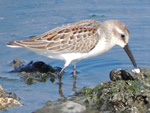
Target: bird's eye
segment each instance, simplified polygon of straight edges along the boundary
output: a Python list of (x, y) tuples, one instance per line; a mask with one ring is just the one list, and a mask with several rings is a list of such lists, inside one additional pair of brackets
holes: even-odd
[(120, 37), (125, 38), (125, 35), (123, 34), (120, 35), (122, 36)]

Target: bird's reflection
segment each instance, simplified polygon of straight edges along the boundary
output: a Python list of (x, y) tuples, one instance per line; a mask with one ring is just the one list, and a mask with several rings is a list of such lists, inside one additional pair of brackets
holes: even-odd
[(61, 98), (61, 100), (65, 100), (68, 99), (64, 96), (62, 88), (62, 83), (59, 83), (59, 91), (58, 91)]
[[(64, 95), (62, 88), (63, 84), (61, 83), (59, 83), (59, 91), (58, 91), (61, 98), (61, 100), (67, 100), (67, 99)], [(74, 79), (73, 84), (73, 86), (72, 91), (75, 92), (76, 92), (76, 81), (77, 77), (76, 76), (72, 77), (74, 78), (73, 81)]]
[(74, 76), (73, 86), (72, 91), (76, 92), (76, 82), (77, 76)]

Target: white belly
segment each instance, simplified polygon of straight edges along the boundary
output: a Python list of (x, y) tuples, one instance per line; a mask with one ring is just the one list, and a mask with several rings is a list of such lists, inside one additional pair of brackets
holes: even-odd
[(59, 56), (62, 57), (65, 61), (69, 59), (71, 60), (69, 61), (78, 61), (84, 59), (85, 59), (99, 55), (100, 55), (106, 52), (112, 48), (114, 46), (107, 43), (106, 42), (101, 40), (100, 42), (99, 40), (99, 42), (94, 49), (93, 48), (90, 52), (84, 53), (66, 53)]

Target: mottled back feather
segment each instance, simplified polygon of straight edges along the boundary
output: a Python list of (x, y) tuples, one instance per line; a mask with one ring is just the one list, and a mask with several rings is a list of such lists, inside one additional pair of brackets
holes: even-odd
[(55, 28), (45, 33), (38, 36), (33, 37), (26, 40), (16, 41), (10, 42), (10, 45), (19, 46), (26, 48), (31, 49), (45, 50), (46, 49), (52, 52), (56, 52), (54, 53), (61, 52), (88, 52), (93, 49), (96, 45), (98, 43), (99, 39), (97, 31), (101, 24), (99, 22), (92, 20), (84, 20), (82, 21), (64, 25), (60, 27)]

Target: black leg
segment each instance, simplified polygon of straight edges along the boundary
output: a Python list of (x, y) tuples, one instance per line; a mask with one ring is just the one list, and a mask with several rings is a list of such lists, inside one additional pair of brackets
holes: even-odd
[(62, 84), (62, 74), (63, 74), (66, 67), (63, 67), (59, 74), (58, 79), (59, 77), (59, 84)]
[(77, 64), (73, 63), (73, 75), (75, 79), (77, 75), (76, 72), (76, 65)]
[(58, 77), (59, 79), (59, 84), (62, 84), (62, 75), (64, 72), (64, 71), (66, 68), (71, 62), (72, 61), (66, 61), (63, 68), (61, 70)]
[(74, 76), (73, 87), (72, 89), (75, 93), (76, 89), (76, 80), (77, 76), (76, 71), (76, 65), (77, 64), (73, 63), (73, 78)]

